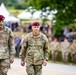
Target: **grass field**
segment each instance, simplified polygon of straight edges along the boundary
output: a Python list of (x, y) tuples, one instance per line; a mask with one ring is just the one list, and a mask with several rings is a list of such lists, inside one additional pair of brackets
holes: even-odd
[(16, 17), (19, 16), (17, 15), (24, 11), (24, 10), (15, 9), (11, 8), (7, 8), (8, 11)]

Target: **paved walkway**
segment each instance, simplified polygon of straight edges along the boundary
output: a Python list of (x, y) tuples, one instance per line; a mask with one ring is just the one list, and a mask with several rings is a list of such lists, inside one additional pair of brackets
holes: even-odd
[[(44, 66), (42, 72), (43, 70), (43, 74), (41, 75), (76, 75), (76, 66), (70, 66), (72, 65), (68, 66), (70, 65), (64, 65), (58, 64), (48, 63), (48, 64), (45, 68)], [(8, 74), (9, 75), (27, 75), (25, 67), (20, 66), (20, 59), (15, 59), (15, 61), (12, 65), (11, 63), (11, 69), (9, 69)]]

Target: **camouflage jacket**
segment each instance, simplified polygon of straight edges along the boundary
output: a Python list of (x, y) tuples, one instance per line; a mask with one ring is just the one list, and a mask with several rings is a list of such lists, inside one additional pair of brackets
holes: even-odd
[[(23, 46), (21, 52), (20, 52), (20, 57), (24, 61), (24, 58), (27, 63), (29, 63), (29, 64), (34, 64), (34, 65), (42, 64), (43, 60), (46, 59), (47, 60), (48, 59), (48, 53), (50, 52), (48, 51), (48, 40), (47, 37), (43, 33), (40, 32), (40, 34), (38, 36), (34, 36), (32, 32), (27, 34), (24, 43), (23, 43)], [(25, 59), (26, 58), (26, 59)]]
[(70, 45), (70, 43), (68, 42), (62, 42), (61, 44), (61, 48), (62, 52), (68, 52)]
[(14, 43), (13, 38), (13, 34), (11, 30), (12, 29), (8, 29), (10, 28), (4, 26), (3, 30), (0, 30), (0, 59), (4, 59), (13, 57), (15, 53)]
[(76, 53), (76, 45), (74, 45), (72, 44), (70, 48), (71, 49), (71, 53)]
[(52, 51), (54, 51), (59, 49), (59, 43), (57, 42), (53, 42), (55, 41), (51, 42), (51, 46), (50, 44)]

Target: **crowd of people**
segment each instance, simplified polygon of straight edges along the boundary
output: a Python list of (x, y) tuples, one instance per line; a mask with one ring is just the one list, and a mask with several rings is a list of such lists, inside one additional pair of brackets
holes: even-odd
[[(59, 40), (56, 36), (54, 39), (53, 28), (53, 26), (46, 23), (47, 24), (40, 24), (40, 30), (42, 33), (46, 35), (49, 41), (48, 40), (49, 46), (49, 47), (52, 51), (52, 55), (51, 53), (52, 57), (52, 60), (56, 60), (57, 59), (58, 51), (59, 50), (61, 50), (63, 62), (68, 62), (68, 54), (69, 50), (71, 53), (73, 63), (75, 61), (76, 62), (75, 60), (73, 60), (73, 56), (74, 58), (75, 59), (76, 58), (76, 54), (75, 50), (73, 50), (75, 54), (74, 57), (72, 54), (73, 53), (70, 47), (73, 43), (73, 40), (76, 40), (73, 38), (74, 37), (70, 35), (70, 30), (69, 32), (68, 28), (64, 28), (64, 33), (63, 34), (64, 36), (60, 42)], [(22, 43), (21, 42), (23, 41), (20, 41), (24, 39), (20, 38), (17, 34), (15, 38), (15, 43), (19, 44), (17, 45), (15, 45), (16, 52), (16, 56), (19, 57), (19, 53), (21, 49)], [(22, 31), (26, 33), (28, 33), (32, 32), (32, 27), (31, 23), (25, 23), (21, 26), (24, 26), (22, 28), (23, 30)], [(69, 40), (70, 38), (70, 42)], [(16, 41), (17, 41), (18, 42), (16, 42)], [(76, 43), (75, 42), (75, 44), (76, 44)], [(74, 47), (74, 49), (75, 49), (75, 48)]]
[[(73, 39), (72, 43), (71, 41), (71, 45), (70, 43), (66, 37), (65, 37), (63, 41), (59, 42), (55, 36), (55, 39), (52, 35), (52, 27), (50, 25), (46, 24), (42, 25), (38, 22), (34, 22), (30, 25), (29, 26), (27, 29), (26, 27), (28, 34), (25, 35), (27, 36), (22, 35), (21, 39), (17, 33), (14, 37), (13, 32), (13, 30), (11, 28), (4, 24), (4, 19), (6, 18), (2, 15), (0, 15), (0, 75), (7, 75), (8, 70), (10, 67), (10, 63), (13, 63), (14, 61), (14, 56), (17, 55), (15, 56), (20, 57), (21, 61), (21, 65), (24, 66), (25, 66), (25, 61), (26, 63), (26, 71), (28, 75), (42, 75), (42, 65), (46, 66), (47, 64), (47, 62), (49, 54), (49, 46), (52, 51), (52, 60), (56, 60), (57, 58), (58, 50), (61, 49), (63, 62), (68, 62), (68, 53), (70, 49), (73, 63), (75, 63), (76, 61), (76, 39)], [(53, 37), (54, 40), (53, 41), (51, 38)], [(48, 40), (50, 39), (51, 39), (52, 40)], [(16, 49), (16, 54), (15, 52)]]
[(4, 25), (5, 26), (9, 27), (12, 31), (17, 31), (18, 30), (19, 24), (18, 22), (11, 22), (13, 21), (6, 22), (5, 20)]
[[(76, 38), (75, 35), (76, 35), (76, 31), (74, 29), (76, 28), (73, 29), (66, 26), (65, 26), (61, 29), (63, 30), (62, 34), (58, 37), (57, 37), (59, 41), (62, 41), (64, 37), (68, 38), (68, 41), (72, 42), (73, 39)], [(47, 23), (43, 23), (45, 24), (40, 23), (40, 31), (46, 35), (50, 41), (52, 37), (53, 39), (54, 35), (54, 31), (53, 33), (54, 26), (52, 24), (50, 25)], [(31, 24), (32, 23), (25, 23), (27, 22), (23, 23), (21, 29), (23, 30), (20, 30), (26, 33), (28, 33), (32, 31), (31, 27), (32, 29)]]
[[(52, 29), (52, 25), (47, 24), (49, 23), (42, 24), (41, 22), (40, 27), (40, 31), (46, 35), (48, 37), (52, 37), (53, 36)], [(22, 29), (23, 27), (23, 32), (24, 32), (28, 33), (32, 31), (32, 28), (31, 23), (24, 23)]]
[[(76, 62), (75, 58), (76, 60), (76, 41), (74, 38), (73, 41), (72, 40), (71, 44), (65, 36), (63, 41), (58, 41), (56, 37), (52, 38), (54, 39), (48, 41), (49, 47), (51, 50), (52, 60), (56, 61), (57, 59), (59, 49), (60, 50), (62, 54), (62, 61), (66, 63), (68, 62), (68, 55), (70, 51), (71, 55), (72, 59), (71, 59), (73, 62), (74, 64)], [(15, 37), (14, 36), (14, 41), (16, 53), (15, 56), (18, 57), (19, 57), (20, 50), (21, 50), (24, 39), (24, 35), (23, 34), (21, 38), (17, 33)]]
[(57, 59), (58, 51), (60, 50), (62, 54), (62, 61), (65, 63), (69, 62), (68, 61), (68, 55), (70, 51), (71, 55), (72, 59), (71, 59), (73, 63), (76, 63), (76, 39), (75, 39), (70, 43), (67, 38), (63, 38), (65, 39), (61, 42), (58, 41), (56, 37), (55, 37), (52, 42), (49, 43), (49, 46), (51, 50), (52, 60), (56, 61)]
[[(49, 45), (49, 49), (50, 48), (52, 52), (51, 51), (52, 59), (53, 60), (57, 60), (58, 50), (60, 50), (62, 54), (62, 61), (66, 63), (67, 61), (68, 63), (68, 55), (70, 51), (71, 55), (72, 59), (70, 59), (74, 62), (76, 62), (75, 60), (76, 58), (76, 46), (75, 39), (73, 39), (72, 35), (71, 37), (68, 31), (68, 29), (65, 30), (64, 28), (64, 34), (63, 32), (64, 36), (62, 41), (58, 41), (60, 40), (56, 37), (54, 37), (52, 30), (52, 26), (47, 24), (47, 23), (43, 25), (41, 23), (40, 26), (40, 31), (45, 34), (48, 38), (49, 42), (48, 40)], [(16, 52), (16, 56), (19, 57), (19, 53), (21, 49), (22, 43), (21, 42), (23, 41), (20, 41), (24, 39), (21, 38), (17, 35), (16, 34), (15, 41), (15, 42), (19, 45), (15, 45)], [(32, 32), (32, 27), (31, 23), (24, 23), (23, 28), (23, 32), (28, 33)], [(75, 48), (72, 49), (71, 47), (74, 43)], [(70, 37), (70, 42), (69, 40)], [(18, 42), (16, 42), (16, 41), (17, 41)], [(73, 53), (74, 53), (74, 54), (73, 55)]]
[(15, 56), (18, 57), (19, 57), (20, 50), (21, 50), (24, 39), (24, 35), (23, 35), (20, 37), (17, 33), (14, 38), (14, 43), (16, 52)]

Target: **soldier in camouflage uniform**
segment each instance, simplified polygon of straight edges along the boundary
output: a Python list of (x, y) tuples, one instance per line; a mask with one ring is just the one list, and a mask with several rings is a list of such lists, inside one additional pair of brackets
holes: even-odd
[(10, 63), (13, 63), (14, 59), (15, 50), (14, 45), (13, 39), (13, 35), (12, 31), (8, 28), (4, 26), (4, 18), (6, 18), (2, 15), (0, 15), (0, 75), (7, 75), (8, 70), (10, 67)]
[(71, 54), (73, 63), (75, 63), (76, 61), (76, 39), (74, 39), (72, 44), (71, 47)]
[(23, 67), (26, 61), (26, 71), (28, 75), (42, 75), (42, 63), (45, 67), (47, 63), (46, 59), (47, 61), (48, 57), (48, 52), (49, 54), (48, 49), (48, 40), (46, 36), (42, 33), (39, 31), (40, 27), (40, 26), (39, 22), (36, 22), (32, 23), (32, 29), (33, 31), (29, 33), (25, 36), (25, 39), (23, 44), (22, 49), (20, 53), (21, 63), (21, 64)]
[(50, 47), (52, 51), (52, 60), (54, 60), (54, 62), (57, 58), (59, 46), (59, 44), (56, 37), (55, 37), (53, 41), (51, 42)]
[(68, 38), (64, 38), (64, 40), (61, 44), (62, 55), (62, 59), (64, 63), (68, 62), (68, 52), (70, 45), (70, 44), (67, 39)]

